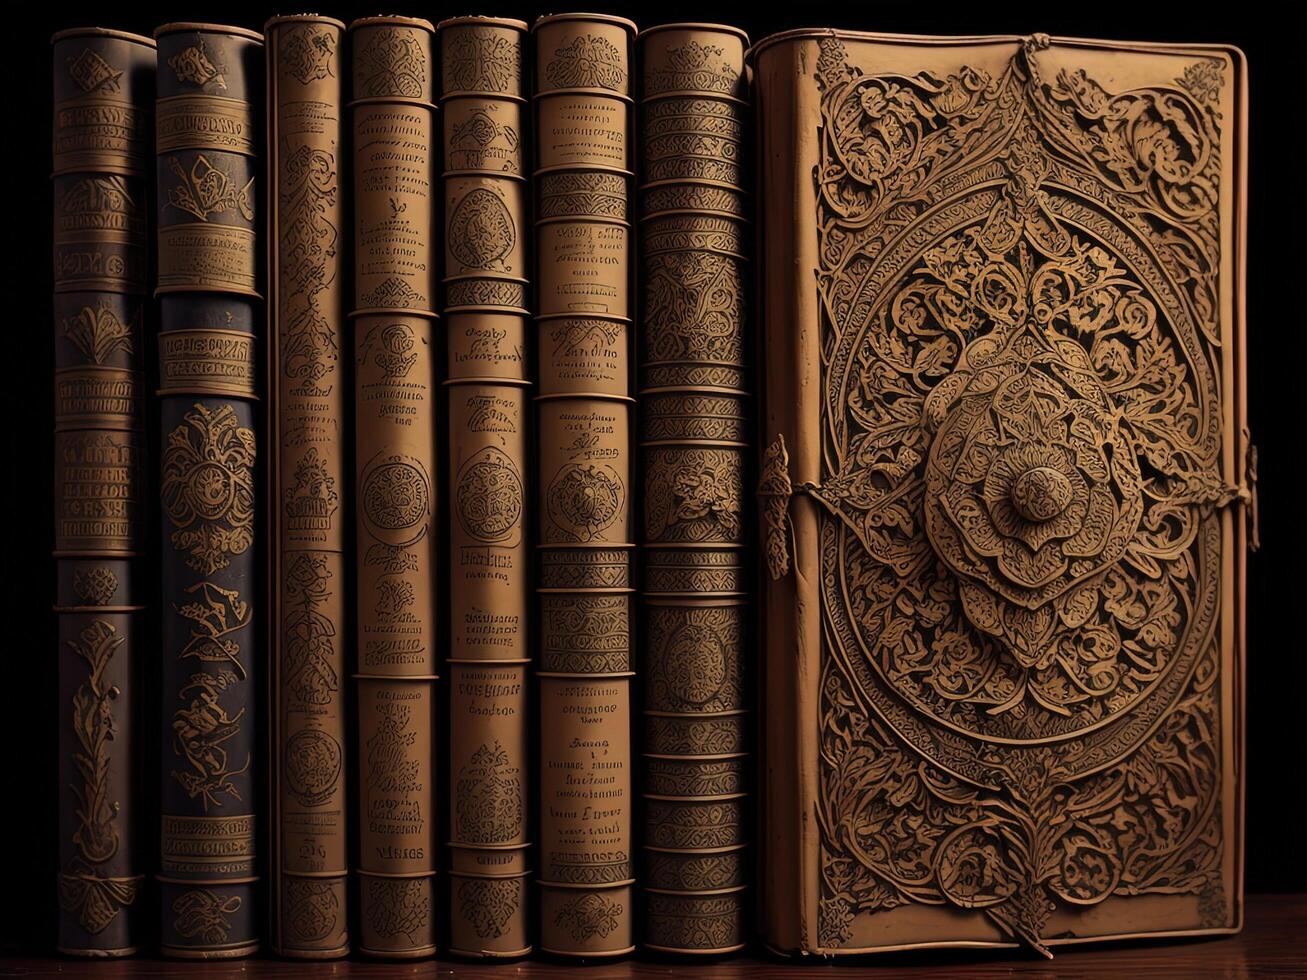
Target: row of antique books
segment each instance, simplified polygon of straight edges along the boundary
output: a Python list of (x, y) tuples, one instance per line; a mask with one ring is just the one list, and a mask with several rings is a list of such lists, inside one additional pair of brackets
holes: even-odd
[[(1094, 940), (1234, 932), (1242, 921), (1244, 551), (1256, 543), (1255, 457), (1247, 427), (1243, 315), (1247, 66), (1230, 47), (1005, 36), (922, 38), (806, 29), (755, 44), (730, 27), (670, 24), (640, 33), (626, 19), (584, 13), (536, 21), (275, 17), (263, 30), (170, 23), (151, 40), (99, 28), (54, 38), (55, 486), (60, 682), (60, 949), (119, 956), (151, 944), (177, 957), (241, 957), (264, 944), (286, 956), (601, 956), (631, 949), (724, 954), (760, 937), (771, 949), (828, 955), (943, 945), (1054, 948)], [(158, 726), (161, 808), (147, 814), (133, 774), (145, 724)], [(145, 670), (161, 694), (140, 705)]]
[[(60, 951), (118, 957), (150, 946), (176, 957), (242, 957), (266, 945), (284, 957), (428, 957), (444, 935), (451, 954), (616, 956), (636, 946), (705, 954), (738, 949), (747, 939), (744, 470), (747, 432), (744, 34), (727, 26), (671, 25), (644, 32), (622, 18), (587, 14), (516, 20), (274, 17), (262, 31), (199, 23), (168, 23), (151, 39), (100, 28), (64, 30), (53, 39), (58, 622), (60, 658)], [(133, 775), (141, 723), (160, 726), (161, 814), (142, 812)], [(141, 670), (159, 671), (161, 704), (136, 704)], [(158, 502), (161, 554), (146, 554), (144, 521)], [(146, 398), (158, 397), (158, 445), (145, 444)], [(141, 635), (141, 608), (158, 603), (162, 637)], [(155, 855), (132, 846), (143, 827), (159, 845)], [(156, 561), (163, 594), (145, 594)], [(644, 698), (631, 703), (638, 661)], [(447, 807), (449, 840), (436, 838)]]

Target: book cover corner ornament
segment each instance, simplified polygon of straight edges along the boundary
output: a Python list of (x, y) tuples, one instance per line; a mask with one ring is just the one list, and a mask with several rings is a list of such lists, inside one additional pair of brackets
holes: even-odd
[[(767, 285), (767, 429), (760, 502), (771, 580), (768, 584), (768, 707), (794, 723), (768, 727), (769, 752), (799, 760), (771, 777), (767, 819), (792, 849), (768, 872), (768, 940), (786, 949), (830, 954), (936, 945), (1024, 945), (1047, 956), (1061, 943), (1235, 931), (1242, 916), (1241, 789), (1244, 545), (1255, 540), (1245, 426), (1241, 264), (1244, 154), (1241, 60), (1225, 48), (1007, 37), (942, 42), (836, 33), (791, 33), (759, 46), (753, 53), (759, 78), (788, 71), (787, 85), (760, 84), (761, 158), (796, 140), (795, 173), (812, 172), (810, 209), (772, 198), (800, 184), (764, 173), (763, 222), (798, 220), (793, 237), (763, 233), (764, 282), (770, 269), (795, 271), (788, 287)], [(807, 665), (795, 685), (777, 686), (796, 651)], [(811, 332), (779, 322), (779, 309), (807, 311)], [(773, 289), (789, 289), (798, 303), (774, 303)]]

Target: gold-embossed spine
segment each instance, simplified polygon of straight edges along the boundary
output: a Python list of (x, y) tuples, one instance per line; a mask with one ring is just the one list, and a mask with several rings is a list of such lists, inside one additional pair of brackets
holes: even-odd
[[(643, 706), (648, 728), (642, 773), (644, 878), (642, 943), (650, 949), (686, 954), (720, 954), (742, 948), (748, 935), (745, 814), (748, 762), (737, 731), (746, 709), (747, 567), (744, 492), (750, 429), (746, 385), (746, 271), (750, 233), (743, 153), (748, 108), (744, 62), (747, 36), (733, 28), (701, 24), (670, 24), (644, 31), (639, 40), (641, 72), (640, 133), (641, 358), (640, 447), (643, 478)], [(654, 733), (698, 725), (701, 738), (691, 744), (669, 744)]]
[(177, 22), (158, 29), (157, 180), (161, 456), (160, 467), (163, 602), (161, 778), (160, 948), (168, 957), (223, 959), (250, 955), (260, 947), (261, 896), (259, 891), (256, 814), (261, 684), (258, 630), (264, 596), (258, 562), (262, 542), (261, 427), (255, 410), (262, 370), (259, 228), (262, 189), (260, 171), (263, 61), (262, 36), (243, 28)]
[(141, 598), (145, 325), (148, 303), (149, 144), (157, 59), (154, 43), (148, 38), (94, 28), (65, 31), (53, 37), (54, 276), (56, 493), (56, 596), (58, 663), (59, 845), (57, 950), (69, 956), (120, 957), (136, 953), (142, 942), (143, 879), (138, 815), (140, 738), (136, 652)]
[(439, 258), (436, 185), (437, 164), (434, 27), (425, 20), (377, 16), (352, 22), (348, 32), (352, 76), (349, 107), (353, 134), (354, 273), (352, 319), (355, 366), (355, 464), (359, 801), (359, 950), (373, 957), (407, 959), (433, 955), (437, 939), (435, 767), (437, 636), (436, 462), (435, 313)]
[(529, 802), (528, 667), (531, 659), (528, 500), (529, 377), (527, 372), (529, 191), (524, 21), (462, 16), (437, 26), (441, 55), (441, 116), (446, 151), (442, 177), (445, 223), (443, 281), (449, 415), (450, 640), (448, 667), (450, 691), (449, 802), (450, 824), (450, 952), (465, 957), (505, 958), (524, 955), (532, 949), (528, 916)]
[(349, 951), (348, 906), (345, 656), (347, 584), (343, 556), (348, 508), (345, 499), (345, 311), (343, 143), (343, 22), (306, 15), (274, 18), (265, 25), (267, 68), (270, 357), (269, 401), (273, 515), (270, 593), (274, 639), (270, 657), (275, 704), (271, 721), (273, 766), (270, 914), (272, 947), (282, 956), (317, 959), (340, 957)]
[(632, 306), (633, 62), (635, 25), (621, 18), (587, 13), (540, 18), (532, 29), (535, 51), (534, 129), (535, 229), (538, 362), (537, 433), (538, 464), (539, 723), (540, 947), (553, 954), (581, 957), (614, 956), (631, 951), (635, 943), (635, 889), (631, 719), (634, 527), (631, 518), (633, 380), (631, 376)]

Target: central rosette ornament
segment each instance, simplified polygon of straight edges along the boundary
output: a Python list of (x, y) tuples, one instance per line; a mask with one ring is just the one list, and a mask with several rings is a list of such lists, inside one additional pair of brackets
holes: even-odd
[(1064, 338), (1024, 333), (1011, 342), (991, 335), (969, 345), (954, 372), (931, 392), (924, 411), (933, 433), (926, 472), (925, 516), (928, 536), (938, 557), (956, 573), (966, 619), (977, 629), (996, 638), (1025, 669), (1044, 669), (1057, 653), (1056, 636), (1086, 623), (1097, 603), (1092, 584), (1123, 556), (1138, 528), (1144, 508), (1137, 457), (1119, 411), (1079, 345)]

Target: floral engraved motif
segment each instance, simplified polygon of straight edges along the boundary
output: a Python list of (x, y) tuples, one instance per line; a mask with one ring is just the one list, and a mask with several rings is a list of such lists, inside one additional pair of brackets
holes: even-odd
[(288, 526), (294, 530), (325, 530), (329, 528), (331, 520), (337, 509), (338, 501), (334, 478), (330, 473), (326, 462), (315, 447), (309, 449), (296, 465), (294, 477), (296, 482), (286, 490), (284, 497), (285, 514)]
[(405, 936), (410, 943), (415, 943), (421, 930), (425, 929), (430, 919), (429, 901), (423, 879), (392, 879), (365, 877), (364, 881), (368, 891), (368, 900), (364, 905), (369, 924), (379, 936), (386, 937)]
[(687, 249), (648, 256), (645, 261), (644, 318), (649, 330), (648, 357), (655, 361), (717, 361), (740, 363), (743, 356), (740, 319), (745, 293), (743, 274), (737, 259), (714, 252)]
[(98, 309), (88, 306), (83, 307), (75, 315), (62, 319), (62, 335), (89, 361), (98, 365), (104, 364), (118, 351), (130, 355), (134, 353), (134, 344), (138, 321), (135, 317), (129, 322), (124, 322), (110, 306), (102, 305)]
[(333, 369), (339, 355), (336, 331), (320, 304), (319, 296), (335, 279), (335, 267), (331, 260), (337, 255), (337, 229), (328, 216), (337, 199), (338, 183), (334, 155), (327, 151), (302, 144), (283, 162), (281, 204), (282, 227), (280, 277), (284, 292), (282, 352), (286, 377), (301, 380), (303, 394), (328, 395), (331, 388), (323, 390), (317, 383)]
[(219, 946), (226, 942), (231, 930), (230, 917), (240, 910), (242, 903), (241, 897), (236, 895), (223, 896), (209, 889), (193, 889), (182, 894), (173, 902), (174, 928), (179, 936), (212, 946)]
[(456, 31), (446, 49), (443, 62), (444, 88), (449, 91), (492, 93), (508, 92), (515, 86), (521, 72), (520, 45), (511, 38), (501, 34), (480, 32), (474, 28)]
[(228, 404), (212, 410), (198, 403), (185, 416), (185, 423), (169, 432), (162, 462), (161, 498), (164, 511), (174, 528), (169, 539), (176, 550), (188, 552), (187, 565), (207, 576), (229, 565), (231, 555), (243, 554), (253, 544), (255, 499), (253, 474), (256, 452), (254, 431), (240, 425), (234, 409)]
[(336, 47), (334, 31), (305, 23), (292, 28), (284, 33), (280, 49), (281, 62), (301, 84), (307, 85), (311, 82), (333, 76), (332, 61)]
[(329, 704), (339, 687), (339, 677), (333, 665), (335, 626), (331, 619), (318, 610), (331, 598), (331, 576), (326, 556), (320, 553), (303, 551), (296, 554), (285, 571), (283, 585), (287, 612), (283, 622), (283, 641), (285, 653), (286, 687), (292, 703), (298, 708)]
[(192, 799), (199, 797), (205, 809), (222, 804), (220, 796), (226, 795), (238, 801), (243, 799), (233, 779), (249, 770), (251, 759), (249, 754), (235, 769), (224, 744), (238, 733), (245, 713), (242, 707), (233, 717), (221, 702), (221, 695), (242, 681), (234, 671), (222, 670), (215, 673), (194, 673), (178, 692), (178, 699), (187, 703), (175, 710), (171, 724), (174, 754), (185, 767), (172, 769), (171, 774)]
[(1201, 103), (1215, 104), (1219, 102), (1220, 95), (1224, 86), (1223, 65), (1218, 59), (1206, 59), (1189, 65), (1176, 82), (1197, 100)]
[(241, 650), (240, 644), (232, 637), (251, 624), (253, 612), (250, 604), (242, 600), (237, 590), (227, 589), (209, 581), (202, 581), (186, 588), (187, 594), (196, 596), (195, 601), (173, 606), (179, 616), (192, 622), (190, 636), (179, 655), (181, 659), (194, 659), (202, 663), (222, 663), (230, 665), (241, 679), (247, 678), (246, 669), (239, 658)]
[(117, 732), (112, 704), (121, 691), (104, 677), (113, 657), (125, 640), (111, 624), (99, 619), (92, 621), (69, 646), (85, 664), (88, 673), (72, 696), (72, 723), (77, 745), (72, 757), (80, 782), (71, 787), (76, 803), (76, 827), (71, 838), (78, 854), (66, 864), (59, 881), (61, 908), (77, 914), (79, 925), (89, 934), (99, 933), (114, 919), (121, 908), (133, 903), (139, 890), (139, 878), (104, 876), (94, 868), (117, 855), (120, 839), (115, 823), (120, 805), (110, 794), (110, 745)]
[(358, 97), (377, 97), (389, 95), (416, 99), (422, 97), (426, 81), (426, 57), (416, 32), (404, 29), (385, 29), (371, 32), (371, 37), (356, 56), (356, 93)]
[(519, 531), (525, 502), (521, 477), (511, 457), (495, 447), (487, 447), (463, 464), (455, 491), (456, 505), (460, 526), (473, 539), (487, 543), (502, 543)]
[[(1109, 93), (1080, 70), (1041, 75), (1038, 44), (1026, 45), (997, 77), (965, 66), (951, 76), (868, 76), (849, 66), (839, 40), (821, 42), (821, 162), (816, 171), (825, 388), (821, 483), (799, 486), (825, 508), (819, 524), (823, 628), (829, 639), (822, 665), (819, 942), (833, 948), (849, 942), (856, 917), (916, 902), (976, 911), (1040, 951), (1053, 910), (1093, 905), (1113, 895), (1201, 893), (1220, 877), (1220, 700), (1216, 625), (1220, 606), (1221, 422), (1218, 303), (1219, 80), (1196, 68), (1179, 87)], [(787, 565), (789, 480), (779, 440), (764, 458), (763, 501), (767, 558), (773, 574)]]
[(504, 262), (513, 249), (517, 234), (511, 214), (500, 196), (484, 187), (474, 189), (459, 201), (449, 219), (449, 245), (452, 256), (460, 263), (473, 268), (508, 272), (512, 271)]
[(227, 89), (225, 78), (226, 67), (212, 61), (207, 53), (204, 37), (197, 35), (196, 43), (184, 49), (169, 59), (168, 64), (179, 81), (189, 83), (206, 90), (223, 91)]
[(555, 916), (555, 925), (568, 931), (573, 940), (580, 943), (599, 937), (605, 937), (619, 926), (624, 910), (623, 905), (594, 892), (587, 892), (562, 904)]
[(625, 54), (606, 38), (599, 35), (579, 35), (554, 51), (554, 58), (546, 66), (546, 78), (554, 88), (600, 88), (624, 92), (628, 83), (625, 65)]
[(479, 938), (498, 938), (503, 935), (505, 925), (521, 905), (522, 900), (523, 882), (520, 878), (469, 878), (461, 880), (458, 888), (459, 913), (471, 923)]
[(202, 221), (208, 221), (210, 215), (238, 214), (246, 221), (253, 221), (255, 216), (253, 186), (255, 177), (251, 177), (243, 186), (238, 186), (231, 176), (228, 163), (220, 158), (216, 165), (204, 153), (197, 154), (188, 172), (176, 155), (168, 158), (169, 168), (176, 180), (175, 186), (167, 188), (167, 207), (174, 207)]
[(512, 842), (522, 830), (524, 818), (524, 801), (518, 767), (512, 765), (507, 752), (496, 738), (492, 746), (489, 742), (479, 747), (459, 772), (456, 800), (456, 836), (462, 843), (497, 844)]
[(741, 536), (741, 520), (742, 474), (738, 455), (732, 451), (690, 449), (660, 453), (651, 457), (646, 475), (646, 533), (650, 541), (738, 541)]
[(332, 883), (298, 879), (286, 879), (284, 901), (287, 911), (287, 929), (299, 942), (321, 942), (327, 938), (337, 926), (340, 908), (336, 890)]
[(625, 498), (625, 488), (618, 473), (607, 464), (575, 463), (564, 466), (555, 477), (547, 492), (548, 512), (555, 529), (562, 539), (583, 542), (594, 540), (618, 518)]

